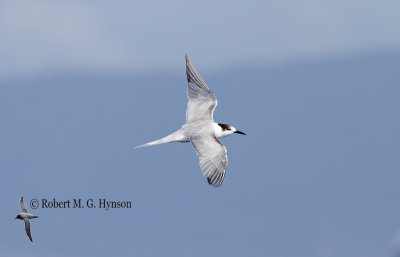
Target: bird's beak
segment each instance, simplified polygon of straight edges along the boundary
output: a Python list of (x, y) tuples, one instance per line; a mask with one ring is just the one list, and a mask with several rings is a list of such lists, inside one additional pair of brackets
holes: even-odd
[(234, 133), (242, 134), (243, 135), (248, 135), (246, 133), (239, 131), (235, 131)]

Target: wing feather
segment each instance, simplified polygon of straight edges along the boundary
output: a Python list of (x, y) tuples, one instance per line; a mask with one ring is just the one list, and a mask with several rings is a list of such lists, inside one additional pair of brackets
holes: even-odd
[(24, 218), (25, 225), (25, 229), (26, 233), (29, 238), (31, 242), (33, 242), (30, 230), (30, 222), (28, 218)]
[(189, 100), (187, 109), (186, 114), (186, 118), (187, 124), (201, 119), (204, 120), (213, 120), (213, 113), (215, 108), (217, 104), (217, 100), (215, 96), (208, 87), (198, 72), (189, 59), (188, 55), (186, 55), (186, 69), (188, 84), (187, 95)]
[(217, 187), (221, 185), (224, 179), (227, 163), (227, 153), (226, 149), (215, 136), (210, 134), (209, 136), (203, 136), (195, 137), (191, 138), (191, 142), (195, 149), (198, 155), (200, 161), (200, 165), (203, 172), (203, 175), (207, 177), (207, 180), (210, 185)]
[(20, 206), (22, 210), (22, 213), (28, 213), (27, 208), (24, 203), (23, 198), (23, 196), (21, 196), (20, 200), (19, 204), (20, 202)]

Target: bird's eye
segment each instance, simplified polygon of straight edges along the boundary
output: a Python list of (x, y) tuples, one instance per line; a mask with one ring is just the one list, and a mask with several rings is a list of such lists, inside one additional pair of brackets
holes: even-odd
[(227, 130), (231, 130), (231, 128), (227, 128)]

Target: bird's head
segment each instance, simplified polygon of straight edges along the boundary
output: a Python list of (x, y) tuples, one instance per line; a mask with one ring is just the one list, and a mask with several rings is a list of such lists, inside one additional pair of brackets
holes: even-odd
[(20, 214), (19, 214), (13, 219), (21, 219)]
[(234, 133), (245, 135), (246, 135), (245, 133), (238, 130), (234, 127), (228, 124), (226, 124), (218, 123), (218, 127), (219, 126), (221, 130), (220, 133), (217, 134), (217, 137), (224, 137), (230, 135)]

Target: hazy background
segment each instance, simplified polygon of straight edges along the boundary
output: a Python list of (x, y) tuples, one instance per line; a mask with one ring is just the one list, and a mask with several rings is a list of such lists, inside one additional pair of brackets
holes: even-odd
[[(0, 6), (0, 198), (0, 256), (195, 256), (366, 257), (396, 256), (400, 250), (399, 160), (400, 150), (400, 46), (399, 1), (225, 1), (150, 1), (146, 3), (127, 1), (98, 1), (92, 3), (77, 1), (1, 1)], [(231, 124), (249, 135), (235, 135), (221, 140), (228, 150), (229, 163), (225, 180), (220, 188), (209, 187), (201, 172), (195, 152), (190, 144), (171, 144), (133, 151), (133, 146), (162, 137), (179, 128), (185, 121), (186, 96), (185, 53), (189, 55), (220, 102), (214, 116), (217, 121)], [(32, 198), (65, 200), (95, 198), (133, 201), (133, 209), (30, 209), (29, 202)], [(41, 217), (31, 222), (33, 246), (25, 234), (23, 222), (13, 219), (20, 211), (18, 200), (23, 193), (29, 211)]]

